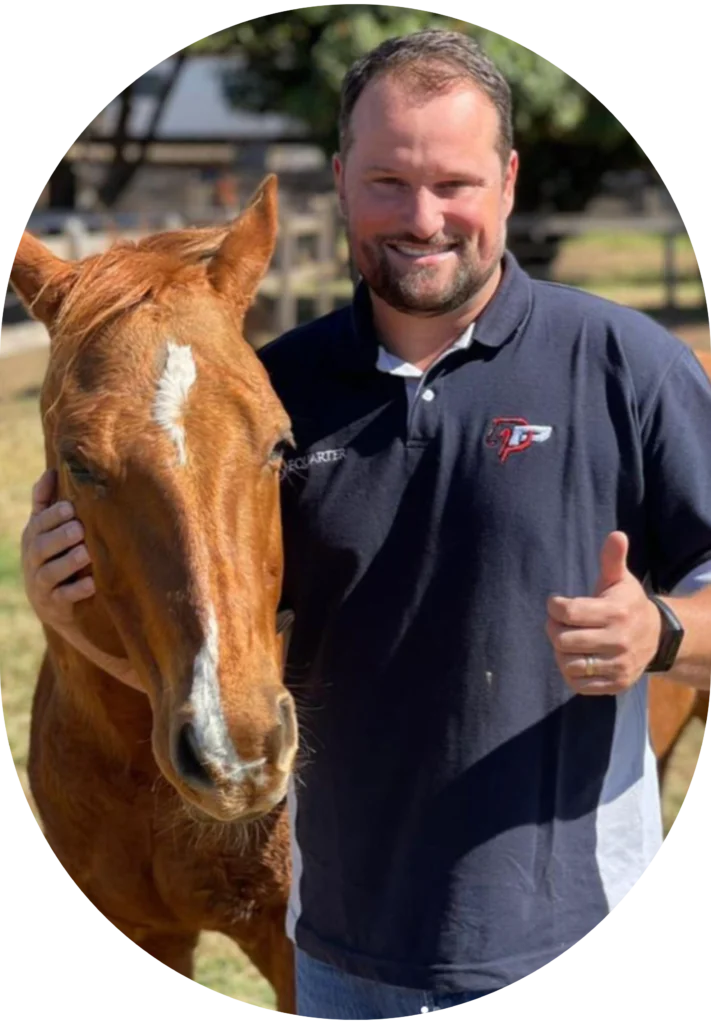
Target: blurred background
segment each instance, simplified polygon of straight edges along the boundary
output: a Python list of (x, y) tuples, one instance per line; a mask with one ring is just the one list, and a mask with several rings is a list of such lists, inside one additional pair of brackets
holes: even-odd
[[(468, 23), (395, 6), (344, 5), (310, 7), (265, 17), (230, 28), (180, 51), (133, 82), (88, 125), (53, 172), (27, 225), (61, 256), (74, 259), (104, 249), (118, 236), (131, 237), (188, 224), (212, 224), (235, 216), (265, 173), (275, 171), (280, 179), (280, 236), (276, 255), (248, 321), (248, 338), (256, 347), (294, 325), (348, 302), (353, 289), (348, 254), (332, 187), (330, 158), (336, 147), (339, 85), (350, 62), (385, 38), (427, 27), (450, 27), (474, 35), (508, 78), (514, 94), (515, 144), (522, 158), (516, 207), (509, 229), (510, 247), (530, 274), (571, 284), (647, 312), (697, 350), (709, 349), (709, 326), (700, 275), (686, 231), (669, 194), (643, 152), (611, 113), (572, 79), (528, 49)], [(29, 800), (25, 770), (31, 697), (43, 646), (41, 630), (27, 606), (20, 578), (19, 537), (28, 515), (31, 485), (44, 467), (37, 396), (48, 357), (45, 328), (29, 320), (10, 291), (5, 297), (0, 362), (0, 637), (3, 706), (13, 757)], [(207, 934), (199, 949), (197, 981), (224, 993), (264, 1006), (274, 1005), (269, 988), (226, 938)], [(692, 777), (703, 733), (702, 723), (693, 720), (678, 744), (664, 788), (665, 828), (670, 828)]]

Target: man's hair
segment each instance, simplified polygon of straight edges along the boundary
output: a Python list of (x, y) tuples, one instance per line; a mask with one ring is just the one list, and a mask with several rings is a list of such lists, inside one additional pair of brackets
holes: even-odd
[(499, 70), (471, 37), (459, 32), (436, 29), (430, 29), (386, 40), (356, 61), (348, 71), (342, 83), (339, 119), (339, 134), (341, 153), (345, 155), (352, 142), (350, 131), (351, 116), (356, 103), (367, 84), (374, 79), (386, 75), (405, 77), (417, 94), (426, 96), (443, 91), (461, 82), (469, 81), (486, 94), (497, 110), (499, 122), (499, 135), (497, 146), (503, 164), (507, 161), (513, 145), (512, 107), (510, 87)]

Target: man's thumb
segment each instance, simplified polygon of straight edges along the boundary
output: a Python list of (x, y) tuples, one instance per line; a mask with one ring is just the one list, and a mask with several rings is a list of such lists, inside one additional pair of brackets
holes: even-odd
[(627, 572), (627, 558), (629, 547), (629, 541), (627, 535), (620, 531), (614, 531), (607, 536), (600, 554), (600, 570), (593, 597), (597, 597), (612, 586), (622, 581)]

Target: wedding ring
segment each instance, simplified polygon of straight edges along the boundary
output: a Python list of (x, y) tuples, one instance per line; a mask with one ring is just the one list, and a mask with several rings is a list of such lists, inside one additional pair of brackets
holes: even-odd
[(597, 667), (599, 659), (592, 655), (587, 655), (585, 658), (585, 669), (584, 673), (585, 677), (592, 677), (598, 674), (598, 670)]

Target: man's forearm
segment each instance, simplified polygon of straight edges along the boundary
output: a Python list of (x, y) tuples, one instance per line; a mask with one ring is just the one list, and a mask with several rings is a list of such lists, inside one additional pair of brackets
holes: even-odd
[(79, 630), (63, 630), (60, 634), (65, 641), (103, 671), (110, 675), (122, 683), (142, 692), (146, 692), (139, 680), (138, 676), (127, 659), (117, 658), (102, 651), (85, 638)]
[(694, 594), (681, 597), (664, 597), (664, 600), (679, 619), (684, 629), (684, 637), (672, 670), (668, 675), (669, 679), (702, 690), (709, 690), (711, 686), (711, 587), (705, 587)]

